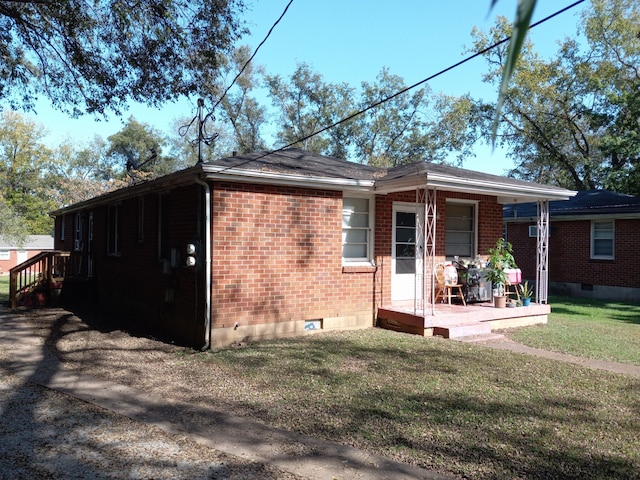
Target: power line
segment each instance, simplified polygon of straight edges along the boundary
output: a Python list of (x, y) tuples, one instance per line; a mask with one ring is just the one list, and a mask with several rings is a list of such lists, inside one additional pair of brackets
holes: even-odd
[(202, 112), (204, 105), (204, 99), (198, 99), (198, 114), (194, 116), (190, 123), (179, 128), (178, 132), (180, 136), (186, 136), (191, 126), (198, 120), (198, 134), (199, 154), (198, 153), (199, 163), (201, 160), (200, 142), (204, 140), (207, 145), (217, 138), (218, 134), (206, 135), (206, 129), (205, 125), (208, 119), (216, 120), (213, 113), (218, 105), (223, 101), (227, 94), (257, 54), (259, 50), (268, 39), (275, 28), (280, 22), (290, 7), (294, 0), (290, 0), (286, 6), (282, 13), (269, 30), (267, 34), (257, 47), (252, 55), (244, 64), (232, 81), (212, 108), (210, 112), (209, 111), (203, 119)]
[[(434, 74), (383, 99), (325, 127), (282, 147), (278, 149), (267, 152), (258, 157), (234, 166), (234, 168), (260, 159), (272, 154), (280, 152), (297, 144), (311, 138), (367, 112), (381, 105), (394, 99), (399, 96), (444, 74), (472, 60), (509, 41), (511, 37), (511, 35), (493, 44)], [(571, 9), (584, 2), (586, 0), (579, 0), (569, 5), (530, 25), (528, 29), (532, 29)], [(222, 172), (233, 167), (229, 167), (220, 171)]]
[(235, 77), (231, 83), (226, 89), (220, 98), (215, 104), (212, 109), (212, 112), (220, 104), (227, 94), (244, 71), (257, 54), (259, 50), (270, 36), (274, 29), (280, 22), (284, 16), (287, 12), (290, 6), (294, 0), (290, 0), (289, 2), (280, 16), (272, 26), (265, 37), (260, 43), (252, 55), (245, 63), (241, 69)]

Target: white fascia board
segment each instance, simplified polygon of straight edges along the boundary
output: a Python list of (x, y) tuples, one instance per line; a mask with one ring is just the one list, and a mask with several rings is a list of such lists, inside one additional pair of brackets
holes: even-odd
[(442, 190), (489, 195), (498, 197), (498, 203), (504, 203), (528, 202), (540, 200), (566, 200), (574, 196), (578, 192), (552, 187), (547, 187), (536, 185), (518, 186), (497, 182), (466, 179), (435, 174), (424, 175), (386, 181), (379, 181), (376, 185), (376, 193), (391, 193), (416, 188), (435, 188)]
[(234, 182), (274, 185), (335, 190), (347, 190), (367, 192), (372, 191), (374, 183), (372, 180), (342, 179), (341, 178), (294, 175), (266, 171), (262, 172), (232, 168), (203, 166), (204, 173), (203, 178), (207, 180), (216, 180)]
[[(559, 215), (551, 213), (550, 214), (549, 218), (551, 222), (570, 221), (590, 221), (594, 220), (596, 221), (640, 219), (640, 213), (614, 214), (595, 214), (573, 215)], [(537, 221), (537, 217), (510, 217), (502, 220), (507, 223), (525, 223)]]

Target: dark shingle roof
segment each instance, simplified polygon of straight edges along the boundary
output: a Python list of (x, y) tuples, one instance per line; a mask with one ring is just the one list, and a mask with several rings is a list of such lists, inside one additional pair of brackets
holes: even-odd
[(206, 163), (209, 165), (260, 172), (267, 172), (296, 175), (339, 178), (346, 179), (371, 180), (380, 174), (381, 169), (336, 158), (317, 154), (298, 149), (291, 148), (271, 153), (267, 152), (258, 152), (228, 157)]
[[(604, 190), (588, 190), (578, 192), (574, 197), (568, 200), (554, 201), (549, 202), (550, 215), (554, 217), (561, 216), (586, 215), (610, 215), (640, 213), (640, 197)], [(508, 219), (518, 217), (537, 217), (537, 203), (522, 203), (505, 205), (503, 209), (503, 218)]]

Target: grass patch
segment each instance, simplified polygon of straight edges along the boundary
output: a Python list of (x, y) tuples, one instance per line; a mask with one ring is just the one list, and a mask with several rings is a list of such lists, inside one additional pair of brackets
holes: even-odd
[(10, 275), (0, 275), (0, 304), (4, 304), (9, 302), (10, 277)]
[(506, 332), (507, 336), (518, 342), (534, 347), (590, 358), (640, 365), (640, 305), (581, 298), (551, 297), (549, 302), (552, 308), (552, 312), (546, 325), (517, 329)]
[(640, 478), (640, 380), (533, 357), (435, 338), (429, 339), (377, 329), (323, 334), (296, 339), (267, 341), (241, 348), (231, 348), (193, 355), (188, 362), (188, 371), (202, 367), (202, 361), (215, 365), (215, 373), (208, 380), (218, 396), (223, 389), (215, 387), (221, 375), (234, 400), (254, 417), (273, 425), (363, 448), (372, 452), (424, 467), (475, 479), (496, 478), (581, 478)]

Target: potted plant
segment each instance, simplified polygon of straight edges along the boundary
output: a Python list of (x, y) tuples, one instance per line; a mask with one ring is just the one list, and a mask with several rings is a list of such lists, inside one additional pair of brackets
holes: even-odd
[(494, 292), (494, 306), (500, 308), (505, 307), (506, 303), (505, 286), (507, 282), (507, 275), (504, 269), (517, 268), (513, 254), (512, 245), (504, 239), (500, 238), (493, 247), (488, 250), (488, 262), (486, 278), (492, 283), (492, 288)]
[(525, 282), (519, 285), (520, 293), (522, 300), (522, 305), (525, 306), (529, 306), (530, 304), (531, 299), (533, 295), (533, 291), (526, 280)]

